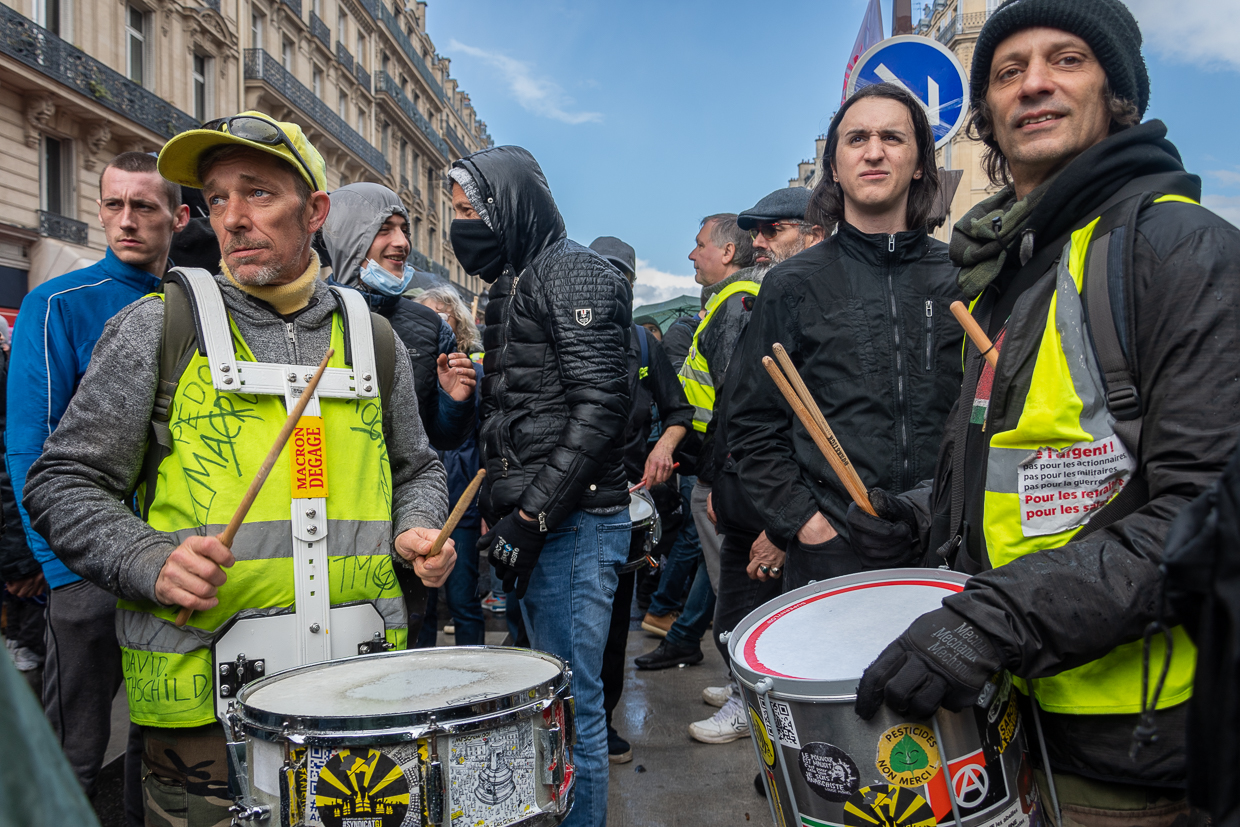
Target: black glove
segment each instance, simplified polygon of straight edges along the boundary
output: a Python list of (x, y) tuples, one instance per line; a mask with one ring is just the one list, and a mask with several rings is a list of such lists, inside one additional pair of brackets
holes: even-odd
[(529, 584), (529, 580), (548, 535), (540, 531), (538, 523), (521, 517), (518, 508), (503, 518), (486, 534), (481, 537), (477, 545), (478, 551), (486, 551), (496, 574), (502, 579), (504, 592), (512, 591), (515, 585), (517, 599), (524, 597)]
[(849, 541), (853, 550), (865, 565), (877, 568), (891, 568), (913, 563), (917, 551), (918, 529), (915, 510), (905, 500), (876, 487), (867, 493), (877, 516), (873, 516), (862, 510), (855, 502), (849, 505), (846, 520), (849, 527)]
[(867, 721), (875, 715), (884, 702), (899, 714), (917, 718), (928, 718), (941, 706), (953, 711), (959, 711), (974, 704), (991, 676), (1003, 666), (991, 639), (962, 616), (949, 608), (941, 608), (922, 615), (866, 669), (858, 686), (855, 712)]

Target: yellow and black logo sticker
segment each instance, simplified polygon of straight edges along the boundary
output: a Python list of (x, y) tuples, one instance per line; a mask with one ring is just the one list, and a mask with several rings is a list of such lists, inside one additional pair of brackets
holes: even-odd
[(922, 796), (910, 789), (898, 786), (880, 784), (862, 788), (855, 792), (844, 805), (844, 827), (935, 827), (936, 817), (929, 803)]
[(886, 730), (879, 739), (876, 766), (882, 775), (894, 784), (906, 787), (916, 787), (924, 785), (934, 777), (940, 766), (940, 757), (937, 742), (932, 731), (925, 726), (913, 724), (901, 724)]
[(314, 790), (316, 810), (325, 827), (341, 827), (363, 823), (377, 827), (399, 827), (404, 821), (410, 802), (409, 786), (402, 768), (391, 758), (377, 750), (344, 749), (329, 758), (319, 774)]
[(752, 730), (763, 759), (767, 765), (773, 767), (775, 763), (775, 749), (767, 730), (760, 717), (751, 706), (748, 710)]

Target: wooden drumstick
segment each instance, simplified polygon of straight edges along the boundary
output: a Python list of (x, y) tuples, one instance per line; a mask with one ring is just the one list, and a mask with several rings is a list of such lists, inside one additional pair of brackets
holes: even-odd
[[(779, 366), (770, 356), (764, 356), (762, 361), (765, 368), (853, 499), (867, 513), (877, 516), (869, 500), (867, 490), (848, 457), (811, 397), (808, 407), (788, 380), (793, 378), (809, 398), (809, 393), (789, 359), (789, 377), (785, 377)], [(775, 344), (777, 355), (782, 353), (784, 360), (788, 358), (781, 345)]]
[(430, 550), (424, 559), (432, 559), (440, 554), (443, 546), (457, 526), (476, 495), (481, 484), (486, 475), (486, 469), (481, 467), (469, 484), (451, 512), (447, 521), (434, 541)]
[[(237, 532), (257, 497), (283, 449), (299, 421), (334, 353), (334, 349), (329, 347), (321, 362), (287, 417), (281, 430), (228, 524), (217, 538), (226, 548), (230, 548)], [(175, 621), (176, 627), (183, 627), (194, 612), (189, 607), (182, 607)]]
[[(646, 485), (645, 479), (637, 484), (629, 488), (628, 491), (630, 494), (641, 488)], [(672, 470), (676, 469), (680, 466), (680, 462), (675, 462), (672, 466)]]
[(990, 340), (973, 317), (963, 302), (957, 300), (950, 305), (950, 310), (970, 339), (990, 365), (992, 369), (997, 369), (998, 354)]

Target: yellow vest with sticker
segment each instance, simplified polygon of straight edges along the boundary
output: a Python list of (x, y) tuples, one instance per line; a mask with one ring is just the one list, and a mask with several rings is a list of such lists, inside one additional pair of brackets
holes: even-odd
[[(329, 591), (331, 606), (370, 601), (383, 617), (388, 642), (403, 648), (406, 636), (405, 606), (392, 564), (392, 480), (384, 437), (382, 399), (316, 395), (320, 416), (303, 416), (240, 528), (232, 547), (236, 562), (218, 593), (219, 606), (195, 613), (183, 629), (173, 625), (179, 609), (148, 601), (121, 600), (117, 610), (117, 625), (131, 720), (142, 725), (191, 728), (215, 721), (213, 667), (210, 646), (234, 618), (284, 613), (296, 609), (292, 515), (307, 509), (299, 503), (325, 503), (325, 519), (313, 523), (326, 564), (321, 588)], [(145, 480), (136, 491), (138, 502), (151, 502), (146, 522), (178, 544), (190, 536), (217, 535), (232, 517), (287, 417), (286, 398), (270, 392), (224, 392), (216, 388), (207, 358), (196, 346), (173, 394), (168, 422), (173, 438), (171, 452), (159, 463), (154, 494), (148, 501)], [(345, 368), (346, 339), (341, 310), (332, 319), (331, 344), (335, 351), (328, 367)], [(257, 361), (231, 319), (227, 321), (238, 366)], [(302, 375), (314, 371), (304, 366), (284, 366)], [(338, 484), (335, 496), (329, 496), (329, 479)]]
[[(991, 566), (998, 567), (1028, 554), (1061, 547), (1071, 541), (1095, 512), (1112, 501), (1132, 481), (1138, 465), (1135, 453), (1116, 433), (1116, 418), (1108, 407), (1106, 388), (1088, 333), (1082, 296), (1087, 256), (1099, 218), (1073, 233), (1058, 264), (1054, 291), (1033, 365), (1021, 371), (1028, 374), (1028, 389), (1016, 426), (988, 434), (989, 450), (985, 481), (983, 531)], [(1142, 711), (1142, 641), (1122, 644), (1100, 658), (1054, 676), (1018, 683), (1027, 693), (1030, 688), (1044, 710), (1070, 714), (1128, 714)], [(1173, 628), (1172, 663), (1156, 708), (1172, 707), (1191, 698), (1196, 650), (1182, 626)], [(1162, 665), (1165, 655), (1165, 642), (1159, 636), (1154, 639), (1149, 662)], [(1180, 196), (1162, 196), (1157, 201), (1192, 201)]]

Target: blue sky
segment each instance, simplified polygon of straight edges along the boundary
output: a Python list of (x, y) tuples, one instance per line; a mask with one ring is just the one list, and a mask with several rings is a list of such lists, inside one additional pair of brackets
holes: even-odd
[[(793, 176), (799, 161), (812, 157), (815, 137), (826, 129), (840, 99), (844, 67), (862, 19), (867, 0), (786, 0), (776, 3), (632, 0), (626, 2), (583, 0), (429, 0), (428, 31), (498, 143), (520, 144), (531, 150), (544, 169), (572, 238), (586, 244), (599, 235), (617, 235), (636, 247), (639, 262), (638, 303), (695, 291), (688, 255), (701, 217), (714, 212), (740, 212)], [(1203, 176), (1207, 204), (1240, 225), (1240, 94), (1240, 20), (1234, 0), (1129, 0), (1143, 30), (1153, 95), (1147, 116), (1164, 119), (1190, 170)], [(889, 29), (890, 0), (883, 0), (884, 25)]]

